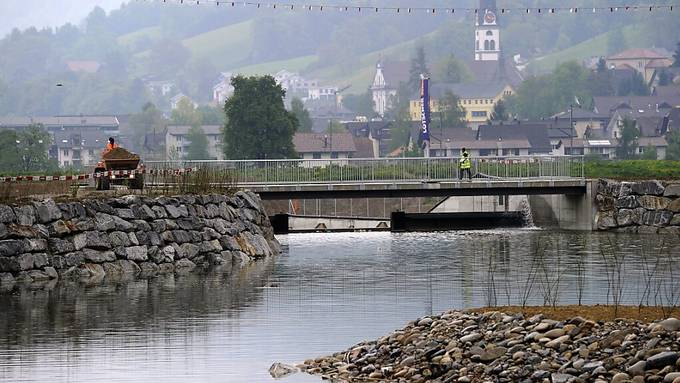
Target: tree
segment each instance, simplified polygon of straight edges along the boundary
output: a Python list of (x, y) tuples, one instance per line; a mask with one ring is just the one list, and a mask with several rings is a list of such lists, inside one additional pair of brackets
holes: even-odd
[(622, 32), (621, 28), (617, 28), (612, 31), (610, 31), (607, 37), (607, 54), (614, 54), (619, 52), (624, 49), (625, 49), (626, 45), (625, 37)]
[(197, 110), (193, 102), (184, 96), (177, 104), (177, 108), (172, 111), (171, 116), (172, 123), (176, 125), (180, 125), (197, 126), (202, 124), (202, 116)]
[(450, 91), (447, 91), (439, 102), (439, 105), (438, 109), (441, 114), (442, 121), (444, 128), (461, 128), (465, 127), (465, 120), (466, 114), (460, 104), (460, 98)]
[(509, 120), (509, 116), (506, 109), (505, 104), (503, 100), (499, 100), (494, 106), (494, 108), (490, 118), (491, 121), (505, 121)]
[(430, 73), (427, 64), (426, 55), (424, 46), (420, 45), (416, 49), (414, 57), (411, 59), (411, 63), (409, 73), (409, 80), (408, 82), (409, 90), (414, 91), (418, 90), (420, 86), (421, 76), (422, 75)]
[(455, 83), (459, 83), (464, 81), (470, 77), (470, 75), (466, 66), (452, 54), (444, 60), (440, 61), (435, 65), (434, 72), (434, 77), (442, 82)]
[(649, 96), (649, 89), (641, 73), (636, 71), (632, 78), (631, 84), (631, 88), (630, 92), (634, 95), (639, 96)]
[(674, 60), (672, 67), (680, 67), (680, 42), (678, 42), (676, 46), (676, 49), (673, 56)]
[(136, 152), (141, 152), (145, 135), (150, 133), (161, 134), (166, 124), (162, 113), (154, 104), (149, 102), (143, 106), (141, 112), (130, 115), (130, 127), (132, 131), (133, 140), (131, 149)]
[(664, 86), (669, 85), (671, 81), (671, 77), (665, 69), (662, 69), (659, 75), (658, 84), (660, 86)]
[(635, 153), (638, 146), (638, 138), (640, 134), (639, 130), (636, 126), (636, 121), (627, 118), (623, 120), (623, 126), (620, 133), (619, 143), (616, 149), (616, 155), (618, 159), (631, 159), (635, 157)]
[(225, 117), (223, 112), (220, 108), (206, 105), (202, 105), (195, 109), (200, 117), (202, 125), (224, 125), (225, 121), (224, 119)]
[(303, 103), (301, 99), (294, 97), (291, 102), (291, 111), (296, 117), (299, 123), (299, 127), (298, 131), (304, 133), (312, 131), (312, 121), (310, 117), (309, 113), (305, 108)]
[(187, 153), (186, 160), (202, 160), (211, 159), (208, 150), (208, 140), (203, 130), (200, 126), (192, 126), (189, 130), (187, 138), (190, 142), (187, 149)]
[(21, 166), (19, 154), (17, 148), (18, 134), (13, 130), (0, 130), (0, 174), (5, 175), (15, 173), (20, 171)]
[(369, 119), (375, 115), (375, 109), (372, 93), (369, 88), (366, 92), (359, 94), (349, 94), (343, 97), (343, 105), (350, 110), (354, 112), (358, 115), (363, 116)]
[(680, 131), (674, 131), (667, 135), (666, 139), (668, 144), (666, 151), (666, 159), (671, 160), (680, 160)]
[(283, 102), (285, 92), (272, 76), (254, 76), (249, 77), (239, 76), (232, 78), (231, 83), (234, 88), (234, 94), (225, 103), (226, 123), (224, 133), (224, 152), (227, 158), (242, 159), (292, 158), (296, 155), (292, 140), (294, 134), (298, 127), (299, 123), (294, 115), (286, 110)]
[(657, 158), (657, 151), (656, 147), (655, 147), (650, 144), (648, 144), (644, 149), (643, 153), (641, 154), (640, 159), (647, 160), (656, 160)]

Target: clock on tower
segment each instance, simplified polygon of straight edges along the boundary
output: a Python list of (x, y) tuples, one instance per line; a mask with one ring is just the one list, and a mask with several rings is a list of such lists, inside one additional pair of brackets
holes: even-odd
[(484, 19), (484, 25), (495, 25), (496, 23), (496, 16), (494, 12), (490, 10), (488, 10), (485, 12)]

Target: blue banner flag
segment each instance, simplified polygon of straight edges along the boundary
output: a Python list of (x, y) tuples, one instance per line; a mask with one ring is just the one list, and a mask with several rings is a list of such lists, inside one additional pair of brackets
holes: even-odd
[(419, 139), (424, 147), (430, 140), (430, 131), (429, 127), (430, 121), (430, 115), (429, 78), (421, 74), (421, 131)]

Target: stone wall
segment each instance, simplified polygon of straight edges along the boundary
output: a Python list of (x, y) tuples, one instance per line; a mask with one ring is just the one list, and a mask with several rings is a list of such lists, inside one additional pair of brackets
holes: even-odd
[(595, 222), (597, 230), (612, 230), (629, 233), (653, 233), (680, 235), (680, 183), (663, 183), (657, 180), (633, 182), (622, 182), (602, 179), (598, 181), (595, 201), (597, 208)]
[(146, 277), (162, 273), (179, 273), (221, 265), (243, 264), (255, 259), (278, 254), (280, 247), (274, 236), (269, 220), (258, 196), (248, 192), (240, 192), (231, 197), (219, 195), (164, 197), (152, 198), (136, 196), (58, 203), (53, 200), (36, 201), (19, 206), (0, 205), (0, 285), (18, 282), (33, 282), (66, 278), (84, 279), (131, 275)]

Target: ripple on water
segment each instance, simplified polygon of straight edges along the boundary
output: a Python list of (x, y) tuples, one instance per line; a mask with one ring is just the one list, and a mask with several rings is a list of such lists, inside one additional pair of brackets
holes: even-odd
[[(558, 303), (606, 303), (608, 278), (618, 261), (622, 275), (622, 302), (637, 304), (644, 295), (644, 271), (671, 252), (677, 261), (680, 246), (659, 242), (658, 237), (556, 232), (528, 229), (471, 231), (467, 232), (298, 234), (279, 237), (285, 251), (280, 257), (255, 264), (231, 276), (211, 275), (205, 276), (165, 277), (111, 286), (60, 285), (50, 292), (22, 290), (0, 296), (0, 382), (237, 382), (271, 382), (267, 369), (275, 361), (294, 363), (313, 356), (329, 354), (366, 339), (376, 338), (418, 317), (451, 309), (497, 304), (519, 304), (525, 295), (529, 304), (542, 304), (545, 298), (540, 282), (527, 292), (526, 280), (552, 282)], [(659, 270), (651, 279), (655, 285), (672, 290), (666, 274)], [(319, 379), (297, 374), (285, 382), (311, 382)]]

